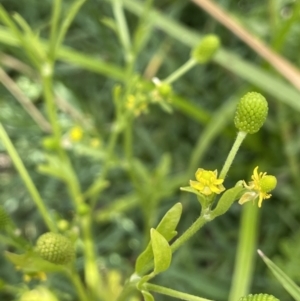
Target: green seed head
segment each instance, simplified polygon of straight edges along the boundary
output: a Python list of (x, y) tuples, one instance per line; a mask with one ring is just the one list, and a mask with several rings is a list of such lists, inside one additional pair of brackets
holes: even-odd
[(266, 119), (268, 111), (268, 104), (266, 100), (260, 93), (254, 92), (249, 92), (241, 98), (237, 106), (234, 121), (236, 128), (241, 131), (245, 132), (249, 134), (253, 134), (259, 131)]
[(9, 224), (10, 220), (10, 217), (9, 216), (2, 206), (0, 206), (0, 230), (6, 229), (4, 228)]
[(192, 51), (191, 55), (198, 63), (203, 64), (208, 62), (214, 55), (219, 48), (220, 46), (220, 41), (218, 37), (218, 36), (211, 34), (213, 35), (208, 35), (204, 37), (201, 41)]
[(271, 295), (265, 294), (257, 294), (253, 295), (251, 294), (245, 297), (242, 297), (238, 300), (241, 301), (280, 301), (280, 300)]
[(36, 246), (36, 250), (39, 255), (44, 259), (52, 263), (64, 265), (67, 264), (73, 260), (75, 255), (75, 251), (72, 242), (66, 237), (58, 233), (48, 232), (39, 237)]

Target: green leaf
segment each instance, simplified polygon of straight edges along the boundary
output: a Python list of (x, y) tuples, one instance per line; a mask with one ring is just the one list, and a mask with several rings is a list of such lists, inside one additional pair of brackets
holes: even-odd
[(175, 230), (180, 220), (182, 212), (182, 204), (180, 203), (176, 203), (164, 216), (160, 222), (156, 229), (167, 241), (169, 241), (178, 233)]
[(145, 301), (155, 301), (154, 297), (147, 291), (144, 290), (140, 292), (143, 294), (144, 300)]
[(146, 248), (138, 257), (136, 261), (135, 270), (136, 273), (139, 274), (140, 274), (144, 267), (149, 263), (150, 263), (151, 259), (153, 258), (153, 254), (152, 250), (151, 243), (149, 243)]
[[(166, 213), (160, 222), (156, 229), (167, 241), (169, 241), (174, 237), (177, 235), (177, 231), (175, 231), (176, 228), (180, 220), (180, 219), (182, 212), (182, 205), (181, 203), (177, 203)], [(151, 261), (153, 257), (153, 253), (151, 245), (151, 243), (149, 243), (145, 250), (141, 253), (137, 259), (135, 269), (136, 273), (140, 273), (145, 266)]]
[(162, 272), (168, 269), (170, 265), (172, 257), (172, 252), (167, 240), (162, 236), (159, 232), (152, 228), (150, 231), (152, 248), (153, 253), (154, 257), (154, 273), (157, 274)]
[(216, 207), (212, 212), (212, 217), (214, 218), (225, 213), (231, 206), (234, 201), (238, 198), (240, 197), (242, 192), (246, 190), (239, 183), (234, 187), (225, 191), (219, 201)]
[(32, 273), (41, 271), (46, 272), (64, 272), (65, 268), (64, 267), (59, 265), (53, 264), (41, 258), (32, 251), (28, 251), (27, 253), (21, 254), (16, 254), (8, 252), (5, 252), (5, 257), (17, 267), (26, 273)]
[(296, 285), (296, 283), (292, 280), (276, 265), (267, 257), (265, 256), (261, 250), (258, 250), (258, 253), (277, 279), (286, 290), (296, 301), (300, 301), (300, 287)]

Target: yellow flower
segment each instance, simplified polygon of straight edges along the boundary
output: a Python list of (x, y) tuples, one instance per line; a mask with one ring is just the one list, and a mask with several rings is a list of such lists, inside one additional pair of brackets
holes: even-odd
[(82, 139), (83, 135), (83, 131), (81, 127), (77, 126), (76, 126), (72, 128), (70, 132), (70, 139), (73, 141), (80, 141)]
[(195, 176), (197, 181), (194, 181), (190, 180), (190, 186), (195, 189), (199, 191), (201, 193), (208, 196), (214, 193), (219, 194), (226, 189), (224, 187), (222, 184), (224, 180), (225, 179), (218, 179), (217, 176), (217, 170), (213, 171), (208, 171), (201, 168), (200, 168), (196, 171)]
[(252, 200), (253, 201), (258, 198), (258, 207), (261, 207), (262, 203), (263, 200), (268, 199), (272, 196), (272, 195), (267, 192), (269, 192), (275, 188), (277, 184), (277, 180), (275, 176), (269, 175), (268, 176), (266, 172), (262, 172), (258, 173), (258, 166), (254, 169), (253, 173), (252, 177), (251, 177), (253, 181), (249, 182), (248, 186), (244, 180), (243, 183), (244, 187), (250, 190), (251, 191), (246, 192), (239, 200), (239, 204), (244, 204), (244, 203)]

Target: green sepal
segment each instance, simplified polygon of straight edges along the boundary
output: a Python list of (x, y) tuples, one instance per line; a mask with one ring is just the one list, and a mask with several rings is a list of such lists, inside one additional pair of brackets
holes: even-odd
[(192, 186), (189, 186), (185, 187), (181, 187), (180, 190), (192, 193), (197, 195), (197, 199), (203, 208), (207, 208), (210, 203), (211, 203), (212, 199), (212, 197), (210, 196), (206, 196), (201, 193), (197, 190), (191, 187)]
[(171, 248), (167, 241), (159, 232), (152, 228), (150, 231), (151, 237), (151, 242), (154, 259), (154, 274), (158, 274), (168, 269), (170, 265), (172, 258), (172, 253)]
[(190, 186), (185, 186), (187, 187), (180, 187), (180, 190), (183, 191), (189, 192), (197, 195), (198, 197), (202, 198), (205, 196), (199, 192), (199, 191), (195, 189)]
[(219, 200), (216, 207), (212, 212), (212, 217), (214, 218), (223, 214), (228, 211), (228, 210), (231, 206), (235, 200), (237, 200), (246, 189), (242, 186), (240, 182), (238, 182), (235, 187), (232, 188), (225, 191), (222, 196)]
[(155, 300), (151, 293), (147, 292), (149, 291), (142, 290), (141, 292), (144, 298), (144, 301), (155, 301)]
[(42, 271), (45, 272), (62, 272), (66, 269), (62, 266), (51, 263), (43, 259), (36, 254), (32, 251), (28, 251), (27, 253), (21, 254), (16, 254), (9, 252), (5, 251), (5, 257), (11, 262), (19, 269), (26, 273), (33, 273)]
[[(181, 203), (177, 203), (166, 213), (160, 222), (156, 229), (167, 241), (169, 241), (174, 237), (177, 235), (177, 231), (175, 231), (176, 228), (180, 220), (180, 219), (182, 212), (182, 205)], [(136, 261), (135, 271), (138, 275), (146, 265), (152, 260), (153, 256), (152, 248), (151, 245), (151, 241), (147, 246), (145, 250), (140, 254)]]

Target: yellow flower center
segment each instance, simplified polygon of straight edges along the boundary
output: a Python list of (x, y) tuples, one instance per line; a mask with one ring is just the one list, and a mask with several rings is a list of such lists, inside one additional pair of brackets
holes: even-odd
[(197, 181), (194, 181), (190, 180), (190, 186), (195, 189), (199, 191), (201, 193), (205, 195), (210, 195), (214, 193), (219, 194), (226, 189), (224, 187), (222, 184), (224, 180), (225, 179), (218, 179), (217, 176), (217, 170), (213, 171), (209, 171), (199, 168), (196, 172), (195, 176)]

